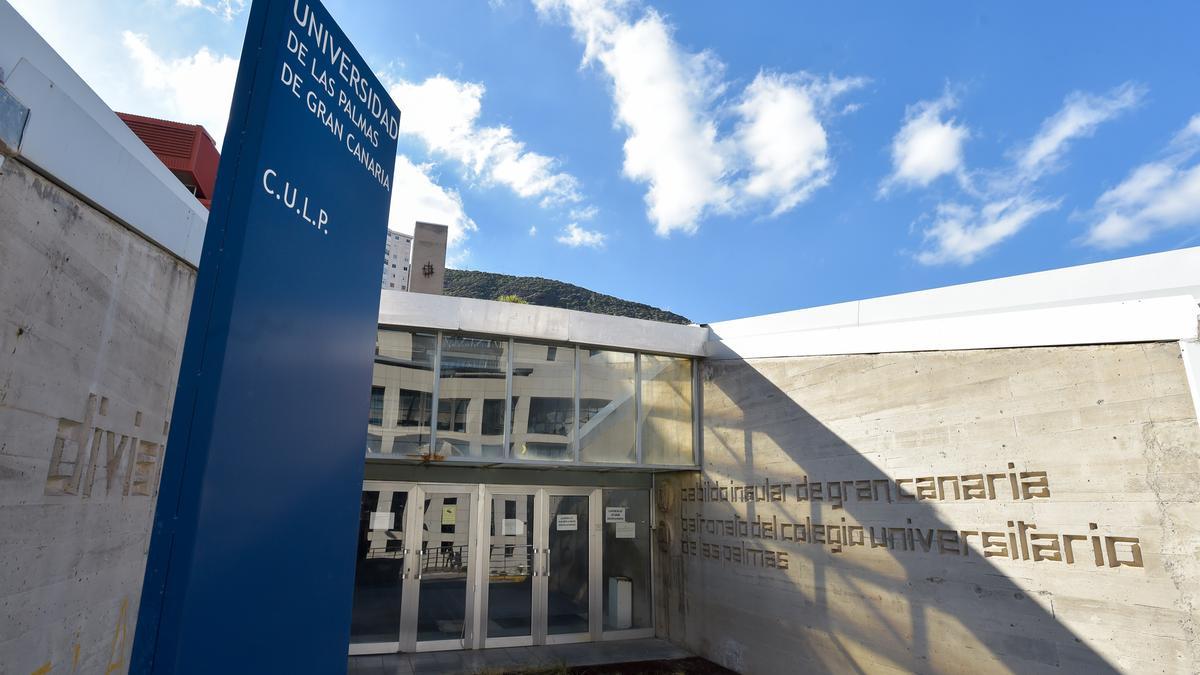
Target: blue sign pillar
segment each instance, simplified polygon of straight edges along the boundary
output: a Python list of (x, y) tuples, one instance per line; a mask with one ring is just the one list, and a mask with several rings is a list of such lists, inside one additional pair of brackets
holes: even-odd
[(131, 666), (138, 673), (335, 672), (345, 671), (352, 598), (355, 547), (381, 276), (400, 113), (386, 91), (318, 0), (253, 0), (187, 334), (159, 494)]

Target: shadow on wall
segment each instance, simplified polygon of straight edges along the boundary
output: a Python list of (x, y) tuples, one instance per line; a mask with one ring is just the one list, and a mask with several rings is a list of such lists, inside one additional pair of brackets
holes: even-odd
[[(1090, 538), (1073, 540), (1074, 566), (1048, 560), (1034, 563), (981, 555), (980, 530), (1004, 531), (1002, 548), (994, 537), (989, 551), (1029, 557), (1027, 540), (1016, 537), (1020, 521), (1041, 523), (1043, 531), (1087, 535), (1091, 516), (1049, 510), (1036, 519), (1028, 501), (1011, 499), (1009, 473), (1040, 469), (1023, 453), (1003, 454), (1013, 421), (997, 415), (992, 404), (1004, 399), (1004, 378), (982, 381), (948, 355), (933, 364), (942, 371), (937, 394), (967, 411), (973, 398), (990, 411), (974, 415), (974, 434), (992, 441), (973, 445), (948, 438), (952, 424), (932, 423), (907, 438), (912, 445), (897, 450), (895, 429), (874, 428), (887, 413), (864, 415), (863, 402), (903, 401), (905, 406), (933, 405), (928, 360), (917, 364), (909, 354), (828, 359), (816, 374), (798, 360), (714, 361), (704, 366), (704, 474), (674, 474), (660, 481), (659, 507), (671, 554), (657, 574), (662, 589), (658, 631), (740, 672), (1119, 672), (1056, 616), (1053, 595), (1040, 577), (1043, 571), (1055, 574), (1053, 588), (1071, 588), (1075, 597), (1101, 598), (1104, 592), (1079, 589), (1106, 583), (1105, 575), (1144, 571), (1095, 566)], [(897, 502), (895, 479), (955, 473), (963, 479), (941, 485), (957, 492), (977, 473), (1005, 473), (992, 481), (999, 499)], [(794, 395), (818, 380), (823, 383), (822, 414), (835, 409), (862, 426), (853, 433), (871, 448), (858, 449), (810, 414), (774, 382), (787, 382)], [(763, 494), (736, 505), (721, 501), (719, 492), (688, 499), (688, 488), (705, 483), (731, 489), (754, 483)], [(897, 391), (851, 390), (868, 382), (847, 374), (872, 368), (895, 368)], [(867, 481), (875, 499), (855, 498), (862, 483), (842, 483), (840, 509), (830, 497), (832, 481)], [(811, 493), (823, 481), (822, 500), (796, 501), (796, 483), (805, 480)], [(1096, 602), (1094, 622), (1122, 609)], [(1110, 642), (1130, 635), (1101, 627), (1093, 635), (1107, 634)], [(763, 480), (784, 484), (774, 500)], [(786, 563), (777, 555), (764, 557), (766, 551), (787, 552)], [(768, 524), (772, 536), (754, 536)], [(961, 540), (964, 530), (971, 545), (964, 550)], [(1118, 556), (1127, 561), (1132, 554), (1127, 547)], [(883, 500), (884, 484), (892, 495)]]

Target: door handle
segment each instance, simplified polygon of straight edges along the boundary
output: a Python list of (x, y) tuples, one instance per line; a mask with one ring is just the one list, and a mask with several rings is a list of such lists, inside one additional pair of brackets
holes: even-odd
[(544, 563), (543, 568), (544, 576), (548, 578), (550, 575), (550, 557), (549, 559), (550, 549), (546, 548), (542, 550), (544, 557)]

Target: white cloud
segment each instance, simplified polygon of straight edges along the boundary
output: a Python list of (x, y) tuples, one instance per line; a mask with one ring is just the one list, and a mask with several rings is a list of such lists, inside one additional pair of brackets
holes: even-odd
[(1082, 92), (1073, 92), (1067, 96), (1061, 109), (1054, 115), (1044, 121), (1039, 131), (1018, 154), (1016, 164), (1022, 175), (1031, 180), (1048, 170), (1055, 167), (1073, 140), (1092, 136), (1101, 124), (1136, 106), (1145, 94), (1145, 87), (1131, 82), (1126, 82), (1102, 96), (1092, 95)]
[(831, 159), (828, 154), (828, 139), (818, 115), (838, 95), (862, 85), (862, 79), (820, 79), (805, 75), (760, 73), (745, 91), (737, 109), (741, 119), (735, 134), (751, 168), (741, 190), (749, 197), (773, 201), (775, 205), (773, 216), (788, 211), (830, 182), (833, 172)]
[[(938, 176), (953, 171), (958, 174), (960, 186), (971, 204), (949, 201), (938, 204), (932, 217), (933, 224), (923, 230), (925, 249), (915, 254), (918, 262), (928, 265), (951, 263), (970, 264), (996, 246), (1015, 235), (1044, 213), (1057, 209), (1063, 200), (1038, 197), (1035, 185), (1042, 176), (1062, 168), (1064, 156), (1074, 140), (1092, 136), (1099, 126), (1138, 104), (1145, 93), (1144, 87), (1133, 83), (1126, 83), (1101, 96), (1078, 92), (1069, 93), (1059, 111), (1044, 120), (1036, 134), (1025, 144), (1011, 153), (1012, 163), (1000, 169), (981, 173), (985, 179), (978, 190), (973, 187), (960, 155), (934, 153), (939, 160), (926, 163), (930, 170), (909, 172), (913, 179), (904, 182), (927, 185)], [(900, 146), (904, 132), (915, 120), (921, 128), (937, 128), (944, 111), (953, 107), (953, 102), (945, 96), (937, 102), (924, 102), (909, 110), (905, 126), (897, 136), (893, 148)], [(1107, 209), (1098, 201), (1097, 212), (1109, 211), (1113, 218), (1101, 220), (1094, 228), (1101, 238), (1118, 241), (1136, 229), (1122, 209)], [(898, 162), (892, 178), (885, 180), (880, 189), (884, 192), (893, 182), (901, 182), (903, 162)], [(950, 144), (930, 142), (930, 146), (945, 150)], [(1145, 183), (1149, 174), (1138, 179)]]
[[(202, 47), (182, 58), (171, 58), (155, 50), (148, 35), (114, 29), (124, 47), (112, 50), (100, 20), (109, 17), (108, 7), (82, 3), (41, 0), (17, 0), (21, 13), (63, 53), (85, 78), (109, 104), (121, 110), (204, 125), (220, 146), (225, 129), (237, 70), (237, 60)], [(447, 224), (451, 249), (449, 263), (461, 262), (470, 254), (463, 244), (478, 225), (466, 214), (459, 192), (438, 186), (433, 164), (415, 163), (405, 156), (396, 157), (389, 224), (394, 229), (411, 233), (416, 220)], [(228, 5), (236, 11), (245, 3), (203, 2), (203, 9)], [(407, 109), (401, 127), (410, 120)]]
[(1059, 202), (1017, 197), (1012, 197), (998, 201), (989, 202), (980, 207), (951, 203), (938, 204), (934, 224), (925, 230), (924, 236), (928, 248), (917, 255), (917, 261), (927, 265), (947, 263), (969, 264), (994, 246), (1016, 234), (1038, 216), (1059, 206)]
[(217, 0), (207, 2), (203, 0), (176, 0), (176, 5), (180, 7), (202, 9), (220, 17), (226, 21), (230, 21), (244, 10), (247, 4), (246, 0)]
[(433, 151), (455, 160), (463, 165), (471, 176), (489, 184), (504, 185), (522, 198), (538, 198), (543, 206), (580, 202), (579, 182), (575, 177), (560, 170), (558, 160), (529, 150), (508, 126), (479, 126), (479, 120), (485, 88), (482, 84), (458, 81), (439, 75), (418, 83), (400, 80), (388, 88), (402, 111), (401, 132), (417, 137)]
[[(225, 131), (237, 66), (236, 55), (228, 56), (207, 48), (181, 48), (177, 39), (159, 44), (143, 33), (121, 30), (123, 22), (127, 26), (135, 9), (116, 9), (111, 2), (71, 0), (13, 0), (12, 4), (103, 100), (114, 110), (202, 124), (219, 145)], [(162, 3), (141, 3), (147, 6), (137, 8), (139, 24), (156, 24), (164, 14), (178, 19), (176, 11), (163, 12)], [(182, 54), (182, 58), (172, 58), (154, 50), (155, 43), (162, 49), (171, 46), (173, 54)]]
[(925, 187), (941, 176), (949, 174), (963, 175), (963, 145), (970, 135), (967, 127), (958, 123), (952, 118), (946, 120), (946, 114), (957, 107), (957, 100), (948, 90), (941, 98), (931, 101), (921, 101), (906, 108), (904, 124), (893, 139), (891, 151), (893, 171), (880, 185), (880, 194), (884, 195), (894, 186)]
[(417, 221), (448, 225), (448, 248), (459, 250), (470, 233), (478, 229), (476, 223), (466, 214), (461, 197), (455, 190), (439, 186), (430, 174), (434, 166), (427, 164), (415, 164), (403, 155), (397, 155), (389, 219), (389, 228), (411, 234)]
[(562, 234), (555, 238), (558, 242), (573, 248), (583, 247), (600, 248), (604, 246), (607, 236), (601, 232), (584, 229), (575, 223), (570, 223), (563, 229)]
[(470, 249), (460, 247), (460, 248), (448, 251), (446, 262), (446, 267), (454, 269), (460, 269), (469, 268), (468, 264), (471, 257), (471, 253)]
[(154, 51), (145, 35), (124, 31), (123, 46), (136, 65), (140, 83), (146, 89), (161, 95), (161, 114), (177, 121), (203, 125), (220, 147), (226, 128), (238, 63), (236, 57), (213, 54), (204, 46), (192, 55), (174, 59), (165, 58)]
[(1176, 135), (1163, 158), (1135, 167), (1124, 181), (1101, 195), (1092, 210), (1092, 223), (1085, 237), (1086, 244), (1102, 248), (1116, 248), (1143, 241), (1161, 231), (1189, 225), (1200, 225), (1200, 162), (1193, 161), (1200, 150), (1200, 113)]
[(598, 209), (594, 206), (589, 205), (589, 206), (573, 208), (569, 212), (569, 218), (574, 221), (585, 221), (593, 219), (598, 213)]
[(733, 192), (721, 181), (727, 170), (727, 160), (717, 143), (717, 126), (705, 109), (719, 75), (719, 66), (708, 53), (686, 54), (677, 48), (664, 21), (655, 12), (650, 12), (637, 23), (623, 23), (606, 35), (606, 44), (597, 57), (612, 79), (617, 118), (626, 129), (624, 172), (629, 178), (649, 184), (646, 199), (649, 215), (661, 236), (676, 230), (694, 232), (706, 208), (724, 209)]
[(535, 225), (531, 225), (528, 231), (529, 236), (531, 237), (535, 237), (537, 233), (537, 228)]
[(1177, 136), (1173, 143), (1175, 146), (1192, 144), (1196, 139), (1200, 139), (1200, 113), (1193, 116), (1185, 127)]
[[(722, 62), (709, 51), (689, 52), (677, 43), (665, 18), (650, 8), (633, 17), (634, 3), (623, 0), (533, 0), (542, 16), (565, 17), (584, 48), (583, 64), (599, 63), (611, 82), (616, 122), (626, 132), (624, 172), (629, 179), (646, 184), (647, 215), (660, 236), (679, 231), (692, 234), (710, 214), (739, 212), (766, 202), (776, 215), (793, 208), (830, 180), (832, 168), (822, 116), (831, 114), (828, 102), (835, 96), (861, 84), (861, 80), (819, 80), (807, 74), (760, 74), (740, 96), (727, 101)], [(739, 117), (734, 132), (725, 138), (718, 134), (719, 115), (728, 102)]]

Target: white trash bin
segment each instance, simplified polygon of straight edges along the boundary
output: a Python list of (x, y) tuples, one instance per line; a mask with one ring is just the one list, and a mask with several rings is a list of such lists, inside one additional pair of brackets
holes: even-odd
[(632, 579), (628, 577), (609, 577), (608, 586), (609, 628), (615, 630), (628, 629), (632, 627)]

